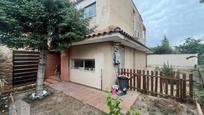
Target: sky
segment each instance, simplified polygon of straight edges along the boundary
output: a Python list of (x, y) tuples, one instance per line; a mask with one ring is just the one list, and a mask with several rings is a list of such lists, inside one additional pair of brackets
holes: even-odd
[(175, 46), (180, 44), (183, 43), (186, 38), (191, 37), (198, 38), (202, 38), (204, 35), (204, 3), (202, 4), (199, 3), (199, 0), (133, 0), (141, 15), (147, 31), (147, 43), (146, 41), (147, 46), (152, 47), (159, 45), (164, 37), (164, 35), (166, 35), (170, 42), (170, 46)]

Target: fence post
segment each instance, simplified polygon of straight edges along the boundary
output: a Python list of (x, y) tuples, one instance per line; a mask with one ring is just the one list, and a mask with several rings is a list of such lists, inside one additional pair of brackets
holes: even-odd
[(147, 91), (149, 94), (149, 71), (147, 71)]
[(186, 101), (186, 74), (183, 74), (183, 100)]
[(158, 94), (157, 90), (158, 92), (158, 71), (156, 71), (155, 76), (155, 92), (156, 96)]
[(183, 103), (183, 81), (180, 77), (179, 82), (180, 87), (179, 85), (180, 88), (180, 92), (179, 90), (180, 94), (180, 99)]
[(141, 90), (141, 81), (142, 83), (141, 78), (141, 70), (138, 70), (138, 80), (139, 78), (138, 83), (138, 88), (140, 92)]
[(120, 69), (120, 74), (123, 75), (123, 68)]
[(193, 99), (193, 74), (190, 74), (189, 77), (189, 90), (191, 99)]
[(137, 70), (137, 75), (136, 73), (137, 77), (137, 91), (139, 91), (139, 81), (140, 83), (139, 78), (139, 70)]
[(146, 93), (146, 79), (145, 70), (143, 70), (142, 74), (143, 72), (143, 93)]
[(129, 82), (130, 86), (131, 91), (133, 89), (132, 82), (132, 69), (130, 69), (129, 79), (131, 80), (129, 80), (130, 84)]
[(154, 76), (153, 78), (154, 74), (154, 73), (155, 72), (151, 71), (151, 95), (153, 95), (153, 86), (154, 88), (153, 80)]
[(133, 84), (134, 88), (133, 86), (135, 92), (136, 86), (136, 70), (134, 68), (133, 73)]
[(175, 79), (172, 79), (170, 83), (171, 87), (169, 88), (171, 88), (170, 90), (170, 94), (173, 98), (174, 94), (174, 87)]
[(163, 95), (163, 82), (162, 77), (162, 73), (160, 71), (160, 94)]
[(165, 93), (168, 97), (168, 84), (169, 80), (167, 78), (165, 81), (166, 86), (165, 84), (166, 87), (165, 88)]
[(177, 99), (180, 98), (179, 91), (180, 93), (180, 73), (178, 71), (176, 74), (176, 80), (177, 78), (176, 83), (176, 95)]

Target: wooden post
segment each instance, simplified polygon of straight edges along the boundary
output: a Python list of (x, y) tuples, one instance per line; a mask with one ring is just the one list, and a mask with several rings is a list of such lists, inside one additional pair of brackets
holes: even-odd
[(155, 92), (156, 96), (158, 94), (157, 90), (158, 92), (158, 72), (156, 70), (155, 77)]
[(168, 84), (169, 80), (167, 78), (165, 81), (166, 86), (165, 84), (166, 88), (165, 86), (165, 93), (167, 97), (168, 95)]
[(146, 79), (145, 70), (143, 70), (142, 74), (143, 72), (143, 93), (146, 93)]
[(139, 78), (139, 70), (137, 70), (137, 91), (139, 91), (139, 81), (140, 83)]
[(193, 74), (190, 74), (189, 77), (189, 90), (191, 99), (193, 99)]
[(180, 76), (179, 72), (177, 72), (176, 77), (177, 81), (176, 79), (176, 94), (177, 100), (180, 96), (179, 93), (180, 87), (180, 83), (179, 85), (180, 81), (179, 83), (180, 79), (179, 74)]
[(180, 91), (179, 90), (180, 94), (180, 101), (184, 102), (183, 101), (183, 80), (181, 79), (179, 79), (179, 83)]
[(126, 75), (126, 69), (124, 69), (123, 73), (124, 71), (124, 75)]
[(163, 95), (163, 83), (162, 74), (160, 72), (160, 94)]
[(149, 71), (147, 71), (147, 91), (149, 94)]
[(123, 68), (121, 68), (120, 74), (123, 75)]
[(174, 89), (174, 84), (175, 80), (173, 78), (170, 82), (171, 87), (170, 91), (171, 97), (175, 96), (173, 95)]
[(153, 96), (153, 90), (154, 84), (153, 83), (154, 73), (155, 72), (151, 71), (151, 93)]
[(134, 92), (136, 88), (136, 70), (134, 68), (133, 73), (133, 80)]
[(183, 74), (183, 100), (186, 101), (186, 74)]
[(130, 83), (130, 89), (132, 90), (133, 89), (132, 82), (132, 77), (133, 79), (132, 74), (132, 69), (130, 69), (130, 73), (129, 78), (130, 78), (129, 83), (130, 81), (129, 85)]
[(139, 83), (138, 86), (139, 91), (141, 91), (141, 81), (142, 83), (141, 78), (141, 70), (139, 70), (138, 73), (139, 82), (137, 83)]

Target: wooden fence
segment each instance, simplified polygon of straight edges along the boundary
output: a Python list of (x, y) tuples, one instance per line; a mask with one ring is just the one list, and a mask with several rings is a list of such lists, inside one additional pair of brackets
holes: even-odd
[(39, 52), (29, 51), (13, 51), (13, 85), (14, 87), (28, 84), (36, 82), (37, 74), (38, 65), (39, 57)]
[(161, 74), (161, 72), (155, 71), (142, 70), (128, 69), (121, 69), (120, 73), (121, 75), (125, 75), (129, 77), (129, 81), (128, 86), (130, 90), (136, 90), (145, 94), (149, 94), (155, 96), (168, 97), (176, 99), (179, 101), (183, 102), (188, 101), (192, 101), (194, 100), (193, 95), (193, 79), (191, 74), (187, 75), (185, 74), (175, 73), (174, 76), (170, 77), (166, 77)]

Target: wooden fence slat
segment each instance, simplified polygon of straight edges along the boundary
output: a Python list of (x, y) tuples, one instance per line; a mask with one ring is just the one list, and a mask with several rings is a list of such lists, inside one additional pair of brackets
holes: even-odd
[(149, 71), (147, 71), (147, 91), (149, 94)]
[(174, 86), (174, 82), (176, 81), (171, 80), (170, 83), (171, 87), (170, 88), (170, 94), (173, 98), (174, 94), (173, 96)]
[(162, 96), (163, 92), (163, 85), (162, 74), (160, 72), (160, 93)]
[[(177, 80), (176, 83), (176, 97), (179, 98), (181, 96), (179, 95), (180, 89), (180, 84), (179, 86), (180, 81), (179, 83), (180, 80)], [(178, 75), (180, 75), (178, 71), (176, 74), (176, 78), (179, 79), (180, 79), (180, 76)]]
[(155, 92), (157, 95), (158, 87), (158, 71), (156, 71), (155, 74)]
[(139, 81), (140, 83), (139, 78), (139, 71), (137, 69), (137, 75), (136, 73), (137, 79), (137, 91), (139, 91)]
[(183, 80), (181, 79), (179, 79), (179, 83), (180, 87), (179, 85), (180, 90), (179, 88), (180, 92), (179, 90), (180, 94), (180, 100), (183, 101), (183, 87), (182, 83), (183, 85)]
[(143, 90), (141, 88), (141, 81), (142, 83), (141, 78), (141, 70), (137, 71), (140, 73), (138, 73), (139, 83), (138, 81), (139, 85), (138, 87), (139, 91)]
[(167, 78), (165, 81), (165, 94), (168, 95), (168, 82), (169, 82)]
[(134, 68), (133, 73), (133, 80), (134, 92), (136, 89), (136, 77), (135, 73), (136, 75), (136, 70)]
[(189, 93), (191, 94), (189, 94), (192, 99), (193, 97), (193, 75), (191, 73), (189, 76)]
[(121, 70), (120, 73), (121, 75), (125, 74), (123, 72), (123, 68), (119, 69)]
[(153, 96), (153, 86), (154, 88), (153, 79), (154, 73), (155, 72), (151, 71), (151, 93)]
[(132, 80), (132, 69), (130, 69), (130, 76), (129, 74), (130, 82), (130, 89), (132, 90), (133, 89)]
[(143, 75), (143, 92), (146, 93), (146, 78), (145, 71), (144, 69), (142, 73)]
[(31, 51), (18, 51), (14, 50), (13, 53), (13, 60), (12, 58), (13, 64), (13, 70), (12, 77), (13, 75), (12, 82), (13, 86), (15, 87), (27, 85), (33, 83), (35, 83), (37, 78), (37, 73), (39, 58), (39, 52)]
[(186, 100), (186, 74), (183, 74), (183, 81), (182, 79), (183, 83), (183, 98), (185, 102)]
[[(178, 100), (183, 102), (187, 100), (187, 96), (189, 101), (190, 99), (192, 103), (193, 99), (193, 81), (192, 74), (188, 75), (189, 78), (188, 79), (186, 74), (174, 73), (175, 77), (169, 78), (165, 76), (160, 72), (156, 71), (155, 72), (151, 71), (140, 70), (130, 69), (121, 69), (120, 73), (125, 75), (129, 77), (129, 82), (128, 86), (130, 90), (136, 90), (146, 94), (150, 94), (156, 96), (158, 95), (163, 96), (167, 96), (169, 97), (178, 99)], [(186, 91), (189, 90), (189, 93)]]

